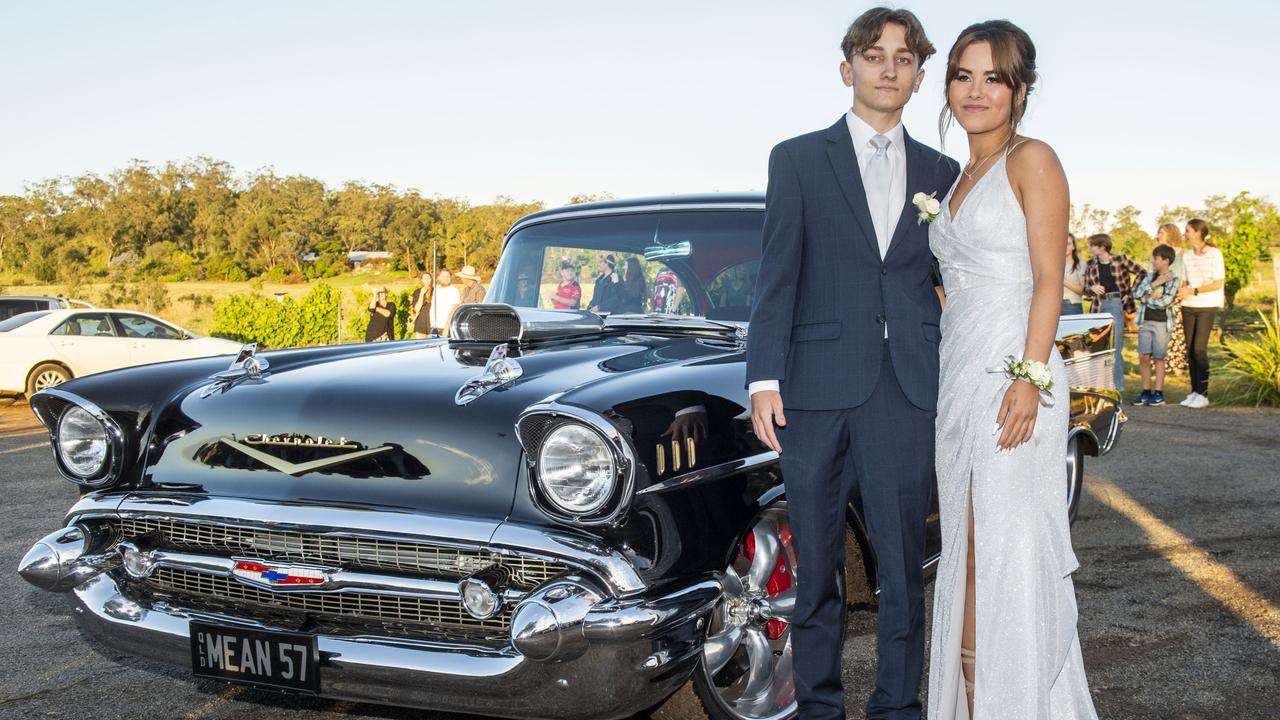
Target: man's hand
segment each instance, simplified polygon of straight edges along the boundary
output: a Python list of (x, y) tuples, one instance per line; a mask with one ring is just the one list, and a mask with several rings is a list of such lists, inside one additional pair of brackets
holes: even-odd
[(1177, 299), (1182, 300), (1189, 296), (1193, 294), (1193, 290), (1188, 286), (1184, 285), (1178, 289), (1177, 294)]
[(1089, 287), (1091, 293), (1100, 296), (1105, 295), (1106, 292), (1105, 287), (1099, 284), (1096, 284)]
[(783, 405), (779, 391), (771, 390), (763, 390), (751, 395), (752, 411), (752, 423), (754, 432), (758, 439), (771, 449), (781, 454), (782, 449), (775, 433), (775, 426), (786, 427), (786, 421), (783, 412)]
[(704, 412), (688, 412), (676, 416), (661, 437), (669, 437), (682, 444), (688, 439), (693, 439), (695, 443), (702, 442), (708, 435), (708, 414)]

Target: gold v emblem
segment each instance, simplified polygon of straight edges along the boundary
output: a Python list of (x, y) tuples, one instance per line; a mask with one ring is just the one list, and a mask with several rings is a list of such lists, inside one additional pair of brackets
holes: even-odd
[(295, 477), (308, 473), (392, 450), (393, 446), (385, 445), (381, 447), (356, 451), (299, 464), (292, 463), (228, 438), (221, 438), (220, 442), (276, 470)]

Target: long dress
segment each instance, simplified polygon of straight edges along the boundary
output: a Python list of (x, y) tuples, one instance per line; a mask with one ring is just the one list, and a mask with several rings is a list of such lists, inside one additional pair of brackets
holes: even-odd
[(1008, 356), (1023, 357), (1033, 285), (1025, 218), (1006, 174), (1007, 152), (974, 186), (953, 219), (949, 207), (954, 185), (942, 202), (944, 209), (930, 227), (930, 246), (939, 263), (947, 298), (941, 321), (940, 386), (936, 428), (936, 455), (942, 546), (936, 581), (929, 684), (930, 720), (969, 720), (960, 659), (967, 563), (968, 501), (972, 493), (976, 571), (976, 649), (974, 717), (983, 720), (1067, 720), (1096, 718), (1086, 680), (1076, 627), (1077, 609), (1071, 575), (1079, 566), (1071, 545), (1065, 476), (1070, 394), (1064, 366), (1056, 347), (1050, 356), (1054, 405), (1038, 409), (1035, 437), (1009, 454), (996, 454), (995, 417), (1010, 380), (993, 370)]

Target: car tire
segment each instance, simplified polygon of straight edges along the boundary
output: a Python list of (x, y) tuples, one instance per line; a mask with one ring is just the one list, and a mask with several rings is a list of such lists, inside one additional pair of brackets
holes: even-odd
[[(791, 656), (790, 624), (780, 619), (789, 616), (794, 605), (796, 557), (790, 542), (790, 530), (785, 501), (764, 510), (743, 540), (733, 562), (725, 571), (724, 594), (710, 617), (702, 655), (693, 674), (693, 690), (706, 716), (712, 720), (786, 720), (797, 716)], [(845, 591), (843, 574), (840, 570), (836, 579), (843, 603)], [(746, 613), (730, 613), (733, 606), (753, 608)], [(763, 606), (770, 609), (763, 616), (756, 611)], [(771, 548), (761, 554), (760, 547)]]
[(1077, 515), (1083, 489), (1084, 475), (1084, 454), (1078, 437), (1072, 437), (1069, 441), (1066, 455), (1067, 501), (1069, 524), (1073, 524)]
[(44, 389), (58, 385), (71, 379), (71, 373), (64, 367), (55, 363), (44, 363), (36, 367), (28, 377), (26, 396), (29, 398), (37, 392)]

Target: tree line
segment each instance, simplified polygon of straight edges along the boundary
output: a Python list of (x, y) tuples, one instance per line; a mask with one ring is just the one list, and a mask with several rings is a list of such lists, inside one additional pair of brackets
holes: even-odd
[[(359, 250), (388, 251), (392, 257), (392, 268), (414, 274), (431, 264), (433, 246), (437, 266), (455, 268), (470, 264), (487, 271), (495, 266), (504, 233), (516, 219), (543, 206), (498, 196), (491, 204), (475, 205), (458, 198), (424, 197), (416, 190), (353, 181), (333, 190), (317, 179), (299, 175), (281, 176), (269, 168), (240, 177), (227, 162), (201, 157), (191, 161), (154, 166), (139, 160), (104, 177), (93, 174), (54, 178), (28, 185), (23, 195), (0, 196), (0, 272), (41, 283), (74, 282), (102, 278), (150, 279), (163, 281), (309, 278), (331, 276), (347, 270), (347, 252)], [(303, 262), (305, 253), (316, 253), (314, 262)]]
[[(374, 183), (348, 182), (335, 190), (316, 179), (300, 175), (280, 176), (269, 168), (240, 176), (227, 162), (203, 157), (156, 166), (138, 160), (104, 177), (89, 173), (31, 183), (22, 195), (0, 196), (0, 270), (14, 284), (63, 282), (68, 288), (100, 279), (119, 284), (192, 280), (242, 280), (295, 281), (332, 276), (347, 270), (347, 253), (358, 250), (389, 251), (392, 269), (414, 274), (433, 265), (455, 269), (471, 264), (486, 273), (495, 267), (506, 230), (520, 217), (543, 206), (500, 196), (491, 203), (477, 206), (459, 198), (425, 197), (415, 190)], [(1079, 238), (1102, 231), (1111, 235), (1116, 250), (1141, 262), (1150, 256), (1155, 228), (1166, 221), (1181, 225), (1194, 216), (1207, 220), (1228, 264), (1228, 298), (1248, 284), (1253, 262), (1280, 238), (1280, 216), (1271, 200), (1242, 191), (1235, 196), (1211, 195), (1200, 208), (1166, 207), (1151, 223), (1143, 223), (1140, 210), (1130, 205), (1111, 211), (1086, 205), (1073, 208), (1071, 227)], [(580, 195), (570, 199), (570, 204), (609, 196)], [(315, 261), (303, 261), (306, 253), (315, 253)]]

